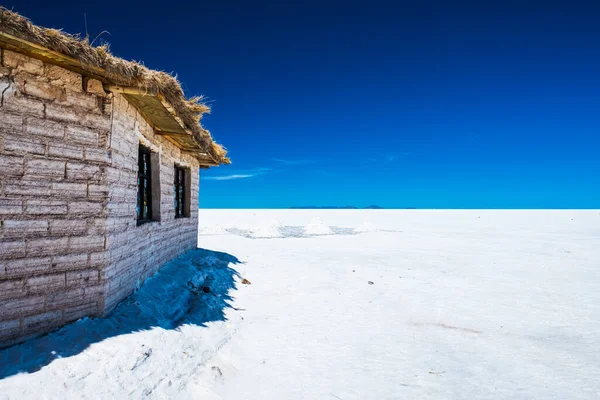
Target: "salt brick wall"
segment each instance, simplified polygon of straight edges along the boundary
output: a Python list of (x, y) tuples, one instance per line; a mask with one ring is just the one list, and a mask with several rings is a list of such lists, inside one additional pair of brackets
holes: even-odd
[(100, 315), (104, 308), (103, 285), (100, 280), (100, 272), (105, 266), (103, 257), (98, 256), (105, 252), (107, 207), (108, 197), (106, 169), (111, 160), (108, 144), (111, 122), (110, 97), (103, 92), (88, 93), (83, 90), (82, 76), (7, 50), (0, 50), (0, 345), (5, 345), (19, 339), (45, 332), (86, 315)]
[[(184, 153), (164, 137), (157, 135), (136, 109), (120, 95), (116, 93), (113, 104), (113, 124), (111, 141), (114, 163), (107, 170), (110, 195), (108, 206), (108, 230), (107, 247), (109, 259), (108, 266), (102, 273), (102, 277), (105, 281), (105, 311), (109, 311), (122, 299), (129, 294), (145, 279), (153, 274), (169, 260), (188, 250), (197, 247), (197, 215), (199, 172), (198, 162), (191, 155)], [(160, 188), (160, 215), (152, 215), (160, 220), (137, 226), (136, 212), (137, 190), (137, 166), (138, 148), (140, 141), (159, 156)], [(191, 174), (191, 214), (189, 218), (175, 219), (174, 200), (174, 163), (190, 168)]]
[[(185, 251), (197, 247), (198, 162), (164, 138), (156, 135), (137, 110), (118, 94), (105, 94), (99, 81), (90, 80), (85, 91), (81, 75), (7, 50), (0, 51), (0, 347), (46, 332), (84, 316), (97, 316), (107, 312), (168, 261)], [(160, 220), (137, 227), (136, 218), (138, 145), (141, 141), (160, 155)], [(175, 162), (191, 169), (191, 217), (174, 219), (173, 177)]]
[[(199, 166), (196, 159), (185, 153), (164, 137), (156, 134), (135, 107), (119, 94), (115, 94), (113, 105), (113, 123), (111, 141), (113, 164), (107, 168), (107, 178), (109, 182), (109, 191), (107, 233), (108, 266), (101, 272), (101, 277), (105, 282), (105, 311), (109, 311), (121, 300), (129, 294), (145, 279), (153, 274), (168, 261), (184, 252), (197, 247)], [(140, 142), (159, 155), (160, 189), (160, 216), (152, 215), (160, 220), (137, 226), (136, 204), (137, 200), (137, 179), (138, 147)], [(174, 199), (174, 169), (175, 163), (189, 168), (191, 173), (191, 214), (189, 218), (175, 218)]]

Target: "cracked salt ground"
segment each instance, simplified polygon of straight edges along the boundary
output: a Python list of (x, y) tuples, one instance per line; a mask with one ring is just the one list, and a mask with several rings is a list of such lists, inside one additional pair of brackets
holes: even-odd
[[(252, 226), (278, 224), (277, 238), (260, 239), (233, 234), (199, 235), (200, 249), (166, 266), (106, 318), (82, 320), (49, 335), (0, 352), (0, 399), (45, 398), (55, 399), (118, 398), (171, 399), (377, 399), (414, 398), (441, 399), (554, 398), (587, 399), (600, 396), (600, 361), (599, 266), (600, 214), (590, 211), (408, 211), (200, 210), (200, 223), (206, 226), (226, 225), (244, 232)], [(365, 228), (363, 233), (318, 235), (289, 240), (316, 217), (328, 227)]]

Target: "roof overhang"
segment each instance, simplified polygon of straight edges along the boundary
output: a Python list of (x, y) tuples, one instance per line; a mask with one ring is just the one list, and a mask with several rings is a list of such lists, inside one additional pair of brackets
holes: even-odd
[(205, 151), (195, 139), (191, 131), (187, 129), (172, 107), (164, 98), (160, 93), (153, 93), (137, 88), (105, 84), (104, 89), (109, 92), (120, 93), (138, 110), (157, 135), (163, 136), (182, 150), (193, 153), (203, 166), (217, 166), (219, 165), (210, 154)]
[(87, 77), (102, 81), (106, 91), (121, 93), (140, 113), (152, 127), (156, 134), (163, 136), (184, 151), (192, 153), (202, 166), (207, 167), (220, 165), (212, 155), (204, 149), (196, 139), (191, 131), (187, 129), (172, 107), (160, 93), (152, 93), (136, 87), (125, 87), (109, 84), (110, 80), (108, 74), (104, 69), (87, 64), (83, 65), (81, 61), (71, 57), (0, 31), (0, 47), (27, 55), (50, 64), (54, 64)]

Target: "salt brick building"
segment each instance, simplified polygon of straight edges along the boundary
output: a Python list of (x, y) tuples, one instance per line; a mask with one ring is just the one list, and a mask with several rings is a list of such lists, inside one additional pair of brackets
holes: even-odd
[(198, 99), (186, 99), (176, 78), (112, 56), (106, 47), (93, 47), (85, 41), (59, 31), (37, 27), (19, 15), (0, 7), (0, 348), (49, 331), (82, 317), (104, 315), (169, 260), (197, 246), (199, 169), (229, 163), (226, 153), (200, 124), (200, 116), (209, 109)]

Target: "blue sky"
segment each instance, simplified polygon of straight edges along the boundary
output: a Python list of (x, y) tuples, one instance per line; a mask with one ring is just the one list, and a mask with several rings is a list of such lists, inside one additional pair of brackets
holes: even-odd
[(275, 208), (309, 205), (339, 205), (434, 208), (600, 208), (600, 8), (592, 2), (432, 2), (354, 2), (350, 1), (254, 2), (204, 2), (166, 7), (165, 2), (124, 2), (113, 7), (101, 2), (61, 2), (51, 9), (41, 2), (11, 1), (1, 3), (31, 18), (37, 24), (85, 33), (84, 12), (91, 38), (106, 29), (100, 40), (107, 40), (117, 56), (144, 61), (148, 67), (176, 72), (188, 95), (206, 94), (214, 111), (202, 122), (229, 151), (234, 164), (201, 172), (201, 206), (212, 208)]

